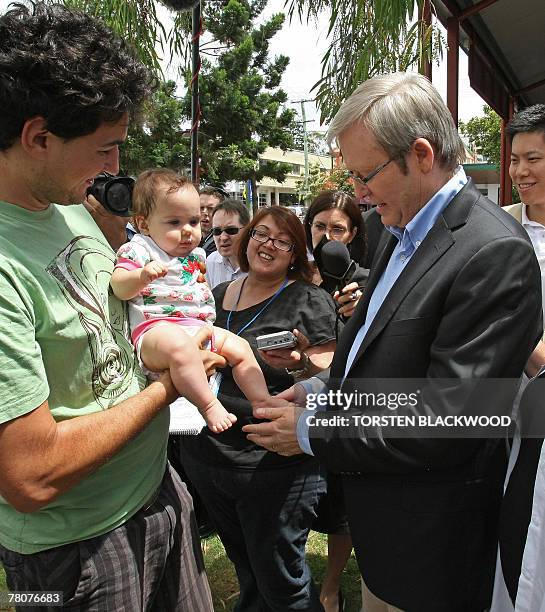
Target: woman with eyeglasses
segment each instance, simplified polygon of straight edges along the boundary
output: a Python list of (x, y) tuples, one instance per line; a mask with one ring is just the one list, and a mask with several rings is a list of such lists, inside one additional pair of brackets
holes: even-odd
[[(321, 252), (325, 243), (331, 240), (339, 241), (347, 246), (350, 258), (356, 262), (359, 275), (362, 269), (359, 265), (364, 258), (366, 243), (365, 226), (359, 209), (353, 197), (344, 192), (329, 190), (323, 190), (313, 201), (308, 209), (303, 223), (307, 240), (308, 247), (314, 257), (314, 263), (313, 282), (322, 286), (321, 268), (322, 270)], [(346, 318), (351, 316), (362, 294), (356, 282), (350, 283), (334, 296), (339, 308), (338, 312)]]
[[(319, 500), (325, 489), (325, 482), (315, 458), (303, 454), (286, 458), (249, 442), (240, 427), (253, 421), (252, 408), (234, 382), (229, 368), (224, 368), (218, 397), (239, 419), (230, 430), (218, 436), (206, 428), (200, 435), (183, 437), (181, 454), (182, 463), (208, 509), (229, 557), (234, 563), (240, 585), (240, 594), (235, 610), (294, 610), (323, 611), (305, 559), (305, 545)], [(215, 287), (216, 325), (244, 337), (254, 349), (272, 395), (293, 386), (295, 380), (310, 376), (329, 366), (335, 346), (335, 308), (333, 300), (327, 293), (310, 283), (311, 272), (307, 258), (304, 230), (295, 214), (280, 205), (260, 209), (240, 235), (238, 256), (239, 265), (248, 276)], [(303, 351), (296, 348), (267, 351), (269, 364), (256, 349), (256, 336), (295, 329), (307, 348)], [(272, 353), (280, 353), (283, 368), (271, 367)]]

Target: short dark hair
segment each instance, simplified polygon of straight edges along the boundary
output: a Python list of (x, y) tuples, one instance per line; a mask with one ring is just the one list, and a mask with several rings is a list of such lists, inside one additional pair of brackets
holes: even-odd
[(205, 186), (199, 189), (199, 195), (207, 195), (216, 197), (220, 203), (227, 198), (226, 192), (222, 189), (218, 187), (212, 186)]
[(0, 17), (0, 151), (9, 149), (21, 133), (25, 122), (34, 117), (44, 117), (49, 132), (67, 140), (93, 133), (101, 124), (117, 122), (126, 113), (135, 114), (157, 85), (157, 80), (153, 72), (142, 64), (132, 49), (97, 18), (57, 5), (49, 5), (39, 2), (28, 7), (19, 3)]
[(358, 262), (362, 260), (364, 256), (366, 248), (366, 236), (365, 227), (361, 213), (353, 197), (344, 192), (329, 190), (324, 190), (318, 194), (311, 204), (306, 213), (303, 224), (309, 249), (312, 250), (312, 240), (311, 227), (315, 216), (321, 212), (336, 208), (340, 210), (348, 216), (352, 226), (350, 230), (356, 229), (356, 233), (352, 241), (348, 246), (352, 259)]
[(291, 279), (301, 279), (310, 282), (312, 278), (312, 270), (308, 261), (305, 236), (302, 225), (297, 216), (290, 209), (277, 205), (260, 208), (250, 223), (244, 228), (239, 242), (238, 253), (238, 259), (240, 270), (244, 272), (249, 272), (249, 264), (247, 256), (247, 250), (250, 239), (250, 235), (253, 229), (262, 222), (263, 218), (270, 215), (274, 220), (285, 232), (289, 234), (294, 245), (292, 252), (295, 258), (291, 269), (287, 270), (287, 276)]
[(216, 206), (212, 212), (212, 219), (217, 212), (222, 210), (229, 214), (237, 214), (240, 222), (242, 226), (246, 226), (250, 221), (250, 215), (245, 205), (239, 200), (233, 198), (229, 198), (222, 201)]
[(541, 132), (545, 137), (545, 104), (536, 104), (517, 112), (508, 124), (506, 130), (512, 142), (514, 136), (520, 133), (533, 132)]

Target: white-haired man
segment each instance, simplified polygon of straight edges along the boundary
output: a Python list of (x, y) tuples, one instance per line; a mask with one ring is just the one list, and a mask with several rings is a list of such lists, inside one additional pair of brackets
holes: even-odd
[[(341, 335), (331, 369), (326, 417), (294, 407), (256, 407), (255, 415), (271, 422), (245, 426), (251, 440), (285, 455), (303, 452), (316, 455), (329, 471), (341, 473), (351, 532), (363, 580), (365, 612), (404, 610), (423, 612), (481, 611), (489, 607), (497, 541), (496, 526), (505, 468), (505, 446), (496, 438), (472, 437), (470, 428), (458, 430), (466, 439), (456, 438), (456, 426), (438, 436), (431, 426), (412, 427), (408, 416), (427, 417), (436, 424), (437, 418), (509, 413), (516, 387), (500, 379), (517, 379), (541, 334), (539, 268), (529, 239), (514, 220), (486, 198), (467, 179), (461, 166), (463, 147), (447, 107), (429, 81), (418, 74), (398, 73), (376, 77), (362, 84), (341, 107), (330, 127), (329, 137), (338, 141), (345, 164), (375, 206), (390, 236), (381, 240), (364, 296)], [(380, 399), (393, 391), (397, 400), (384, 409)], [(407, 417), (393, 421), (390, 416)]]

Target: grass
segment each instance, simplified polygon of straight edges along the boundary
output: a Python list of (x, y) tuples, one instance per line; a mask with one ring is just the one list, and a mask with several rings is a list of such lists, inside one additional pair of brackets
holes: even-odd
[[(5, 578), (5, 574), (3, 570), (1, 563), (0, 566), (0, 592), (4, 592), (8, 591)], [(0, 608), (1, 610), (5, 610), (5, 608)], [(7, 609), (10, 610), (15, 610), (13, 609)]]
[[(228, 612), (232, 610), (238, 597), (238, 584), (233, 566), (226, 555), (222, 544), (218, 537), (214, 536), (202, 542), (207, 572), (213, 596), (215, 612)], [(342, 576), (342, 588), (345, 598), (347, 612), (359, 612), (361, 605), (361, 597), (359, 573), (355, 559), (352, 555)], [(315, 581), (319, 583), (324, 575), (327, 557), (327, 536), (313, 532), (312, 531), (307, 544), (307, 557)], [(0, 565), (0, 591), (7, 591), (4, 572)]]

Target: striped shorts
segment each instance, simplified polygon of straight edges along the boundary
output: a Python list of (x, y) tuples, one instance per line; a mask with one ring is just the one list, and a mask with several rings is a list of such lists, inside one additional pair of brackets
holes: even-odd
[[(0, 547), (0, 560), (4, 566), (9, 591), (62, 591), (64, 596), (64, 608), (77, 611), (116, 612), (124, 611), (189, 612), (213, 612), (212, 600), (204, 565), (191, 497), (173, 469), (168, 466), (160, 489), (155, 499), (120, 527), (97, 537), (28, 555), (23, 555)], [(56, 612), (59, 608), (24, 606), (23, 611), (47, 611)]]

